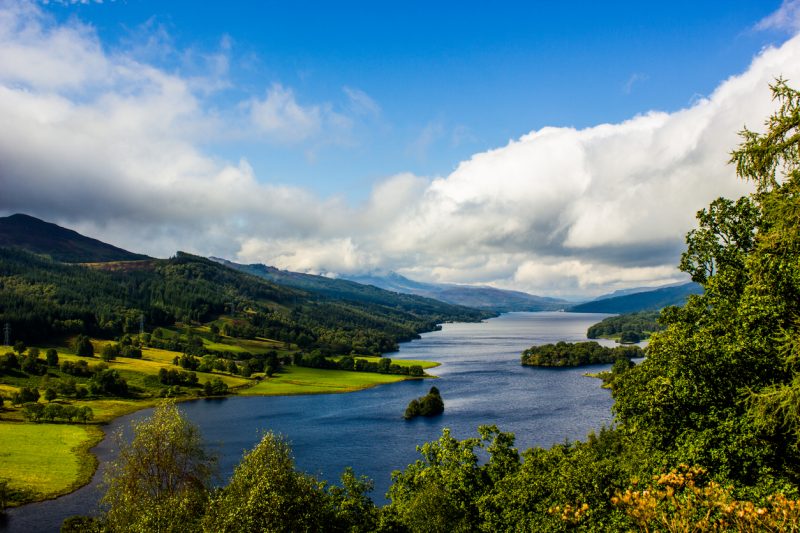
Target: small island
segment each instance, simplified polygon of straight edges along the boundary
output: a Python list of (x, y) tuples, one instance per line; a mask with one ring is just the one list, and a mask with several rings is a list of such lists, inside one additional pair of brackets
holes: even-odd
[(555, 367), (574, 367), (587, 365), (612, 363), (621, 358), (629, 359), (644, 357), (644, 351), (639, 346), (620, 346), (612, 348), (602, 346), (598, 343), (593, 341), (570, 343), (561, 341), (555, 344), (548, 344), (532, 347), (523, 351), (520, 363), (524, 366)]
[(404, 419), (409, 420), (419, 416), (424, 416), (429, 417), (441, 414), (444, 410), (444, 404), (439, 391), (437, 387), (433, 386), (427, 395), (411, 401), (408, 405), (403, 416)]

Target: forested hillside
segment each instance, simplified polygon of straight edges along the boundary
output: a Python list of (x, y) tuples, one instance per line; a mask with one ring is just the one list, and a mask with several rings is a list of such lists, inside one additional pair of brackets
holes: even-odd
[(702, 292), (702, 287), (693, 282), (673, 287), (666, 287), (650, 291), (646, 291), (582, 303), (568, 308), (569, 312), (596, 313), (632, 313), (642, 311), (656, 311), (668, 306), (677, 305), (683, 305), (690, 295)]
[(0, 217), (0, 247), (15, 248), (46, 255), (58, 261), (74, 263), (102, 262), (111, 261), (128, 261), (149, 259), (147, 255), (136, 254), (78, 233), (51, 223), (23, 214), (16, 214), (6, 217)]
[(226, 267), (209, 260), (180, 252), (172, 259), (126, 264), (122, 263), (96, 268), (66, 264), (15, 249), (0, 249), (0, 322), (9, 324), (14, 339), (28, 342), (79, 333), (108, 338), (127, 332), (138, 332), (141, 317), (147, 329), (179, 322), (204, 322), (223, 314), (235, 314), (237, 321), (232, 335), (243, 338), (260, 336), (296, 344), (302, 348), (320, 348), (326, 353), (355, 353), (376, 354), (395, 349), (398, 342), (414, 338), (421, 332), (434, 330), (440, 322), (459, 320), (479, 320), (486, 316), (478, 311), (413, 297), (403, 297), (396, 300), (353, 302), (321, 297), (305, 291), (282, 286)]

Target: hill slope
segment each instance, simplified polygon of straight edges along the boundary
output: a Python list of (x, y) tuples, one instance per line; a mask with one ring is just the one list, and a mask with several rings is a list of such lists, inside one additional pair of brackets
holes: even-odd
[(615, 297), (610, 297), (573, 306), (566, 310), (573, 312), (598, 313), (631, 313), (641, 311), (657, 310), (672, 305), (683, 305), (690, 294), (699, 294), (703, 292), (702, 287), (695, 283), (690, 282), (682, 285), (668, 287)]
[(78, 233), (54, 224), (23, 214), (15, 214), (7, 217), (0, 217), (0, 247), (23, 249), (30, 252), (48, 255), (55, 260), (70, 263), (106, 262), (113, 261), (128, 261), (150, 259), (147, 255), (136, 254)]
[[(397, 343), (417, 337), (419, 333), (436, 329), (439, 323), (450, 321), (477, 321), (490, 316), (485, 312), (409, 295), (400, 295), (353, 283), (290, 273), (275, 276), (276, 282), (240, 271), (207, 259), (179, 252), (172, 258), (164, 260), (144, 258), (61, 227), (21, 214), (2, 219), (7, 247), (0, 246), (0, 323), (9, 323), (16, 339), (31, 341), (82, 333), (108, 338), (130, 331), (137, 331), (141, 316), (147, 328), (181, 322), (203, 323), (225, 316), (233, 336), (244, 338), (264, 337), (296, 345), (302, 349), (318, 349), (325, 353), (375, 355), (396, 349)], [(91, 264), (69, 264), (67, 259)]]

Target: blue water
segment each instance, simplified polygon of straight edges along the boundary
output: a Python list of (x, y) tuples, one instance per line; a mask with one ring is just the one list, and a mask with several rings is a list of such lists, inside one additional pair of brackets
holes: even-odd
[[(347, 465), (375, 481), (374, 501), (384, 504), (392, 470), (401, 469), (418, 458), (416, 445), (439, 438), (444, 427), (449, 427), (457, 439), (475, 436), (479, 424), (496, 424), (501, 430), (515, 433), (519, 450), (584, 438), (589, 431), (612, 423), (610, 393), (600, 387), (601, 381), (583, 376), (588, 371), (597, 371), (610, 365), (573, 369), (547, 369), (523, 367), (519, 364), (520, 351), (535, 344), (585, 340), (586, 328), (609, 315), (554, 313), (512, 313), (477, 324), (444, 324), (441, 331), (423, 335), (422, 339), (402, 345), (399, 352), (387, 355), (393, 358), (426, 359), (443, 363), (429, 372), (439, 376), (439, 380), (409, 381), (346, 394), (280, 397), (234, 397), (222, 400), (202, 400), (180, 404), (181, 410), (201, 428), (206, 442), (220, 453), (220, 482), (227, 480), (245, 450), (255, 445), (265, 429), (281, 433), (291, 442), (298, 468), (334, 483)], [(87, 514), (95, 511), (102, 468), (91, 484), (63, 498), (13, 509), (0, 530), (12, 532), (58, 531), (63, 518), (75, 514)], [(445, 403), (445, 412), (441, 417), (404, 421), (401, 416), (409, 400), (425, 394), (432, 384), (439, 388)], [(116, 420), (107, 429), (107, 433), (130, 426), (130, 421), (150, 414), (148, 409)], [(112, 440), (107, 438), (94, 450), (103, 463), (115, 454)]]

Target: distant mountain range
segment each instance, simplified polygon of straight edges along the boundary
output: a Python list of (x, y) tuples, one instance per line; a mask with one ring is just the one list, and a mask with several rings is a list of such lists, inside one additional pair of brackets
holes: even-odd
[[(443, 305), (456, 306), (463, 308), (468, 306), (454, 304), (437, 299), (409, 293), (384, 289), (370, 284), (364, 284), (348, 280), (282, 270), (262, 264), (240, 264), (212, 256), (210, 259), (227, 267), (256, 276), (282, 286), (298, 289), (313, 294), (319, 298), (358, 303), (366, 303), (400, 307), (412, 305), (417, 309), (439, 310)], [(482, 317), (487, 318), (495, 314), (490, 312), (485, 312)], [(481, 311), (490, 311), (485, 309)]]
[[(420, 306), (441, 312), (438, 306), (423, 299), (428, 299), (494, 313), (521, 311), (554, 311), (622, 313), (659, 309), (669, 305), (682, 305), (689, 294), (702, 293), (702, 288), (694, 283), (689, 283), (651, 288), (626, 289), (598, 297), (593, 301), (577, 304), (562, 299), (533, 295), (524, 292), (481, 286), (421, 282), (412, 280), (394, 272), (384, 275), (354, 275), (339, 279), (287, 271), (260, 264), (243, 265), (212, 257), (216, 262), (242, 272), (248, 273), (284, 286), (309, 292), (320, 298), (385, 305)], [(146, 255), (134, 253), (25, 214), (17, 214), (0, 218), (0, 247), (21, 249), (38, 254), (47, 255), (57, 261), (68, 263), (99, 263), (137, 261), (152, 259)], [(401, 298), (402, 295), (424, 298)]]
[(624, 294), (617, 296), (610, 295), (588, 302), (572, 306), (566, 309), (571, 312), (596, 313), (629, 313), (641, 311), (657, 310), (672, 305), (683, 306), (690, 294), (699, 294), (704, 291), (699, 284), (691, 282), (677, 285), (671, 285), (652, 289), (646, 289), (630, 294)]
[(534, 295), (519, 291), (507, 290), (484, 286), (429, 283), (414, 281), (394, 272), (384, 276), (374, 275), (362, 275), (346, 276), (349, 280), (364, 284), (371, 285), (388, 290), (432, 298), (448, 303), (497, 312), (532, 311), (545, 311), (564, 310), (573, 304), (565, 300)]
[(35, 253), (49, 256), (56, 261), (71, 263), (80, 263), (141, 260), (151, 259), (145, 255), (133, 253), (89, 237), (84, 236), (76, 232), (25, 214), (15, 214), (7, 217), (0, 217), (0, 247), (23, 249)]

